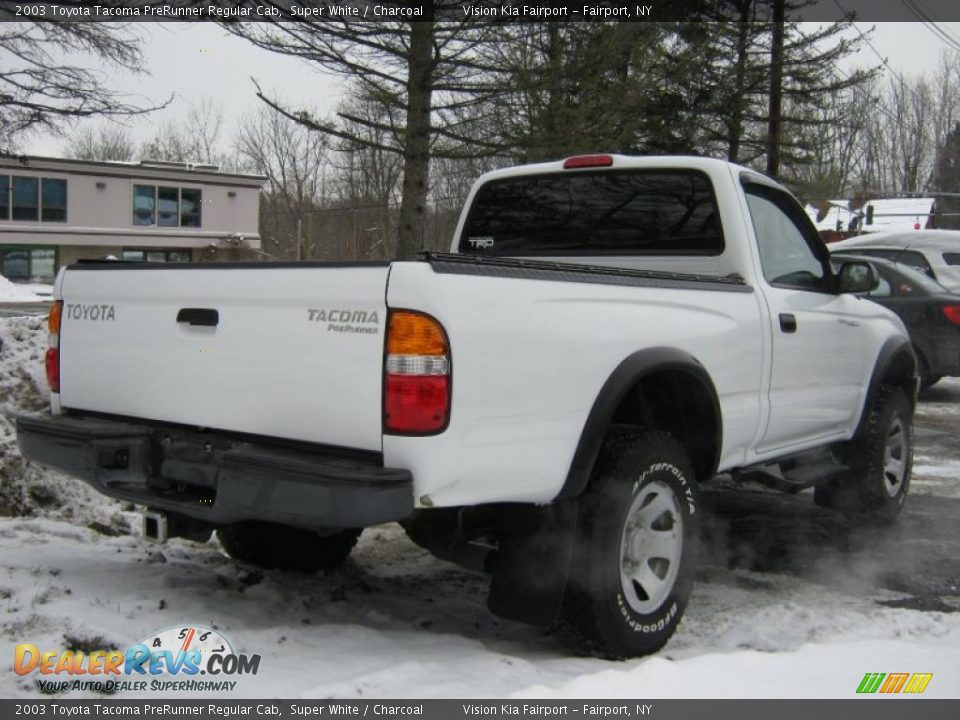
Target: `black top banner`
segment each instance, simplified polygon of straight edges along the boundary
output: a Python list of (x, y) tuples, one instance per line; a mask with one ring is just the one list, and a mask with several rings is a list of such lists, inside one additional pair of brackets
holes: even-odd
[[(565, 0), (435, 0), (431, 1), (379, 0), (33, 0), (0, 0), (0, 21), (32, 20), (63, 21), (251, 21), (275, 22), (352, 21), (530, 22), (562, 21), (708, 22), (719, 19), (728, 19), (730, 3), (725, 0), (647, 0), (580, 2)], [(960, 20), (960, 0), (757, 0), (757, 22), (769, 19), (776, 3), (783, 2), (787, 21), (838, 21), (842, 20), (916, 22), (931, 23)]]

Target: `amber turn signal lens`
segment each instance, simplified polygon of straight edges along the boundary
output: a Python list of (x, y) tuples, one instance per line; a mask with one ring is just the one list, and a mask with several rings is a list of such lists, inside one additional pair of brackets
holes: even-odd
[(48, 329), (50, 334), (58, 334), (60, 331), (61, 321), (63, 306), (63, 301), (56, 301), (51, 307), (48, 317)]
[(448, 352), (446, 339), (443, 329), (437, 321), (426, 315), (408, 311), (395, 311), (390, 314), (387, 345), (387, 355), (444, 355)]

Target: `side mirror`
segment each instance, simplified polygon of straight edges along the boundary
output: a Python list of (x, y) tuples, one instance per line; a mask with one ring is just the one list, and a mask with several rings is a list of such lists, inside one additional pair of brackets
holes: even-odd
[(851, 261), (843, 263), (838, 273), (839, 281), (839, 292), (843, 294), (850, 293), (854, 294), (867, 293), (878, 287), (879, 283), (879, 277), (875, 268), (869, 263), (862, 261)]

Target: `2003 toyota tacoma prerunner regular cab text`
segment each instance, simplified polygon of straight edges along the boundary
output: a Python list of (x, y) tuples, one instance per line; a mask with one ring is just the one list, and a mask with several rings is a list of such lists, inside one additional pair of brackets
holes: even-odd
[(398, 520), (413, 540), (435, 554), (491, 573), (488, 607), (502, 617), (558, 628), (587, 653), (626, 658), (660, 649), (678, 626), (691, 592), (698, 545), (698, 486), (721, 472), (788, 491), (814, 486), (814, 500), (857, 521), (891, 522), (903, 506), (910, 480), (917, 364), (904, 328), (894, 314), (859, 296), (877, 283), (872, 266), (851, 261), (834, 273), (824, 246), (796, 200), (778, 184), (751, 170), (709, 159), (594, 155), (488, 173), (476, 182), (457, 228), (452, 251), (399, 262), (163, 265), (104, 262), (71, 265), (57, 278), (46, 362), (52, 393), (51, 414), (17, 419), (22, 455), (82, 479), (109, 496), (146, 506), (145, 533), (156, 541), (176, 536), (206, 541), (213, 531), (233, 558), (269, 567), (308, 570), (334, 567), (346, 559), (363, 527)]

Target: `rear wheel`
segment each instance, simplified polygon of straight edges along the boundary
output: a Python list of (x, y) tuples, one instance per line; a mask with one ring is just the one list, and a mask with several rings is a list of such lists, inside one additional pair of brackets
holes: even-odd
[(829, 485), (816, 488), (814, 498), (818, 505), (837, 509), (854, 521), (890, 523), (900, 514), (908, 493), (912, 468), (913, 439), (912, 434), (912, 411), (906, 395), (901, 388), (884, 387), (880, 391), (869, 412), (866, 424), (848, 453), (851, 469)]
[(234, 559), (268, 569), (277, 569), (310, 572), (332, 569), (341, 565), (349, 555), (363, 529), (346, 529), (326, 536), (313, 531), (258, 521), (247, 521), (217, 528), (217, 536), (224, 550)]
[(667, 433), (613, 431), (603, 447), (587, 491), (581, 496), (574, 558), (561, 610), (561, 630), (582, 649), (591, 654), (609, 658), (625, 658), (652, 653), (664, 646), (679, 624), (692, 590), (698, 539), (697, 497), (692, 465), (683, 446)]

